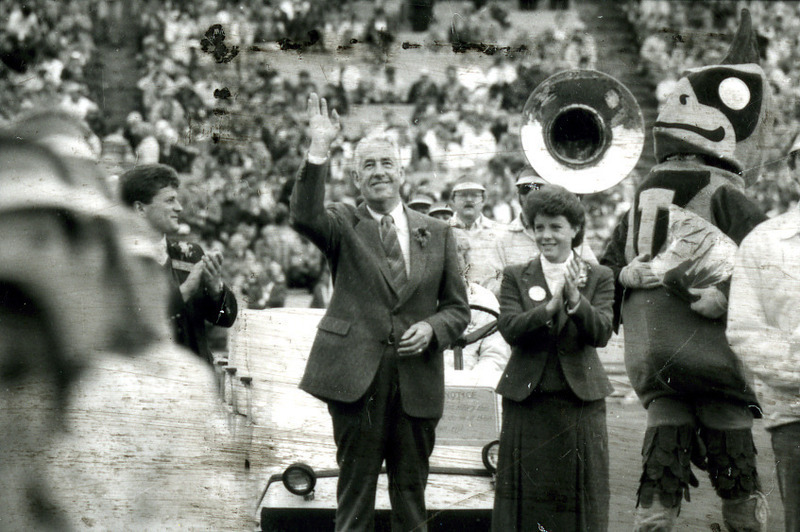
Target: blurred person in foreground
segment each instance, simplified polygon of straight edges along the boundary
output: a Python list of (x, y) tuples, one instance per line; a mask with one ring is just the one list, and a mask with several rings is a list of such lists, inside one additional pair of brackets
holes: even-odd
[(783, 501), (786, 532), (800, 532), (800, 285), (797, 281), (797, 273), (800, 269), (800, 212), (796, 206), (792, 210), (762, 223), (754, 228), (742, 242), (738, 252), (732, 278), (726, 334), (731, 347), (755, 375), (757, 392), (768, 414), (767, 427), (771, 435), (779, 487)]
[(17, 138), (31, 141), (46, 147), (62, 160), (77, 186), (91, 191), (96, 190), (107, 197), (111, 198), (111, 189), (98, 163), (101, 153), (101, 141), (91, 130), (85, 121), (58, 107), (32, 110), (15, 118), (12, 128)]
[[(547, 181), (538, 174), (532, 167), (528, 166), (519, 171), (515, 184), (517, 191), (517, 199), (522, 208), (518, 216), (507, 225), (496, 240), (493, 257), (489, 261), (494, 270), (492, 278), (483, 284), (497, 295), (499, 294), (503, 270), (509, 265), (525, 263), (539, 253), (532, 225), (527, 218), (525, 204), (528, 198), (533, 196), (548, 185)], [(598, 260), (586, 242), (582, 242), (577, 249), (578, 255), (583, 259), (593, 264), (597, 264)]]
[(179, 217), (182, 207), (178, 199), (179, 177), (173, 168), (162, 164), (147, 164), (130, 169), (120, 177), (120, 195), (123, 202), (148, 222), (152, 230), (151, 243), (158, 263), (166, 270), (170, 282), (169, 293), (169, 314), (177, 343), (185, 346), (212, 365), (214, 361), (208, 342), (205, 322), (222, 327), (231, 327), (236, 319), (238, 308), (235, 295), (222, 281), (222, 257), (218, 254), (206, 254), (199, 245), (184, 241), (176, 241), (169, 238), (177, 234), (179, 227)]
[(581, 244), (585, 227), (585, 211), (577, 197), (560, 186), (549, 185), (524, 204), (525, 214), (531, 224), (539, 251), (527, 263), (508, 266), (504, 272), (500, 300), (499, 330), (512, 348), (511, 356), (496, 391), (503, 396), (503, 417), (498, 460), (495, 502), (491, 528), (497, 532), (538, 530), (607, 531), (609, 503), (609, 463), (605, 399), (613, 390), (595, 348), (606, 345), (612, 333), (614, 282), (611, 270), (603, 266), (587, 264), (574, 250)]
[(157, 282), (128, 254), (119, 237), (136, 229), (124, 210), (115, 208), (99, 191), (73, 178), (67, 166), (47, 148), (14, 137), (0, 137), (0, 335), (0, 483), (5, 489), (0, 501), (1, 528), (12, 530), (75, 530), (93, 526), (114, 530), (131, 529), (209, 528), (209, 516), (216, 516), (215, 526), (242, 527), (241, 512), (229, 510), (243, 504), (231, 477), (235, 466), (217, 458), (235, 456), (222, 453), (225, 430), (211, 375), (195, 357), (164, 342), (166, 308), (146, 289)]
[(365, 201), (358, 208), (338, 202), (325, 206), (324, 189), (330, 146), (341, 130), (336, 110), (329, 115), (326, 100), (312, 94), (307, 102), (311, 143), (305, 164), (301, 167), (291, 199), (291, 216), (295, 229), (309, 238), (324, 253), (331, 269), (334, 289), (326, 314), (320, 321), (300, 388), (326, 402), (331, 415), (340, 471), (337, 489), (336, 531), (373, 530), (376, 487), (382, 463), (386, 460), (393, 530), (428, 530), (424, 495), (437, 424), (444, 407), (444, 374), (442, 350), (459, 337), (470, 319), (466, 293), (458, 268), (455, 237), (448, 225), (407, 208), (401, 203), (400, 190), (405, 177), (396, 143), (388, 136), (377, 134), (362, 138), (355, 150), (355, 181)]
[[(21, 530), (58, 530), (68, 526), (61, 506), (56, 503), (58, 492), (48, 478), (47, 452), (64, 430), (69, 396), (93, 350), (112, 349), (134, 353), (151, 339), (150, 332), (127, 304), (132, 286), (125, 274), (108, 219), (99, 216), (103, 203), (77, 189), (64, 163), (44, 147), (10, 136), (0, 136), (0, 257), (0, 429), (0, 485), (5, 486), (0, 502), (3, 528)], [(140, 336), (125, 336), (140, 327)]]
[(497, 238), (501, 231), (501, 225), (488, 218), (482, 213), (486, 194), (485, 186), (467, 177), (461, 177), (452, 187), (450, 203), (454, 211), (454, 215), (449, 221), (450, 226), (462, 230), (456, 233), (459, 237), (465, 237), (469, 243), (469, 263), (467, 263), (465, 272), (468, 282), (473, 282), (483, 285), (494, 279), (496, 272), (494, 262)]

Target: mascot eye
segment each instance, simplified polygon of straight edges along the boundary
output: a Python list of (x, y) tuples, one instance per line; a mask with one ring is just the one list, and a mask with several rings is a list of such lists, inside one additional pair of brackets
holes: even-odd
[(750, 90), (744, 81), (736, 77), (728, 77), (719, 84), (718, 90), (721, 101), (727, 106), (734, 110), (740, 110), (747, 106), (751, 98)]

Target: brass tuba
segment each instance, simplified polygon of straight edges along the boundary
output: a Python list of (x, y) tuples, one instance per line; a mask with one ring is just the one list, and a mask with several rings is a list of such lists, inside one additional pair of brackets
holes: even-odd
[(529, 163), (548, 182), (560, 185), (577, 194), (595, 193), (611, 187), (622, 181), (635, 166), (642, 152), (645, 137), (643, 117), (638, 104), (629, 90), (615, 78), (595, 70), (581, 69), (560, 72), (548, 78), (536, 87), (524, 106), (520, 134), (523, 151)]

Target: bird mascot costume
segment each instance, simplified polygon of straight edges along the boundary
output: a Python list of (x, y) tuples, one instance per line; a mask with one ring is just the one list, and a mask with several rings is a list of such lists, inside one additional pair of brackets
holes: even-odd
[(617, 282), (616, 317), (624, 326), (626, 371), (648, 415), (643, 447), (643, 469), (638, 490), (635, 531), (672, 531), (684, 497), (689, 502), (689, 486), (699, 486), (690, 463), (706, 471), (722, 503), (722, 517), (730, 532), (766, 530), (767, 506), (759, 484), (752, 431), (753, 419), (762, 415), (744, 367), (729, 347), (725, 335), (728, 290), (736, 248), (749, 231), (766, 218), (745, 196), (742, 190), (757, 179), (769, 124), (769, 87), (759, 61), (756, 37), (747, 10), (743, 10), (740, 25), (726, 58), (720, 64), (687, 70), (662, 108), (653, 129), (657, 163), (638, 187), (632, 209), (620, 219), (601, 262), (614, 270)]

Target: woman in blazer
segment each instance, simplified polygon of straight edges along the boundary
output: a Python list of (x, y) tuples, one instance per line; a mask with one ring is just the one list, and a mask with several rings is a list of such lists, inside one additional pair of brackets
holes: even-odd
[(575, 195), (556, 185), (548, 185), (527, 199), (524, 206), (526, 216), (532, 223), (539, 254), (528, 263), (508, 266), (504, 271), (500, 300), (499, 331), (512, 347), (512, 354), (496, 391), (503, 397), (503, 421), (498, 460), (496, 493), (492, 527), (495, 531), (549, 530), (562, 532), (607, 530), (609, 501), (608, 456), (605, 398), (613, 391), (595, 349), (606, 345), (612, 333), (614, 285), (611, 269), (586, 263), (572, 249), (582, 244), (585, 222), (585, 210)]

